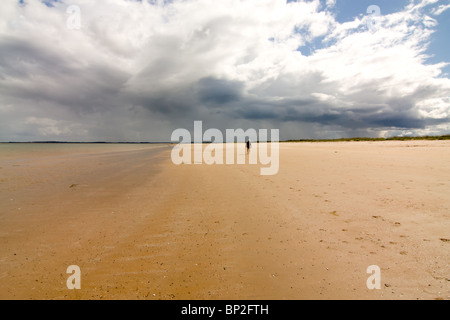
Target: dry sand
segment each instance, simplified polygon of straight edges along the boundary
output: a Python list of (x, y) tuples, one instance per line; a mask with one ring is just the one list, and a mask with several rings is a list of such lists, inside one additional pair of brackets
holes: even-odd
[[(280, 172), (274, 176), (260, 176), (260, 165), (173, 165), (170, 158), (171, 146), (135, 145), (83, 145), (72, 148), (62, 146), (30, 152), (24, 149), (20, 152), (0, 150), (0, 299), (450, 299), (450, 143), (443, 141), (391, 142), (281, 143), (280, 148)], [(69, 265), (78, 265), (81, 270), (81, 290), (68, 290), (66, 269)], [(381, 289), (368, 290), (366, 268), (377, 264), (381, 269)]]

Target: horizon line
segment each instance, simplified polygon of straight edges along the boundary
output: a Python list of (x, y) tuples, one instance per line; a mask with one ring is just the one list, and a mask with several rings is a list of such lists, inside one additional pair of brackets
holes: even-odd
[[(450, 133), (445, 135), (431, 136), (397, 136), (384, 138), (382, 137), (375, 138), (365, 137), (339, 138), (321, 139), (323, 138), (311, 139), (295, 139), (281, 140), (278, 142), (330, 142), (353, 141), (391, 141), (426, 140), (450, 140)], [(45, 141), (14, 141), (0, 142), (1, 144), (16, 143), (38, 143), (71, 144), (178, 144), (181, 142), (165, 141), (114, 141), (110, 142), (106, 141), (57, 141), (51, 140)], [(201, 143), (206, 143), (208, 144), (216, 142), (211, 141), (205, 141), (199, 142), (191, 141), (190, 144)], [(219, 142), (222, 143), (240, 143), (238, 142)], [(259, 140), (252, 142), (255, 143), (259, 143)], [(272, 142), (270, 141), (264, 141), (267, 142)]]

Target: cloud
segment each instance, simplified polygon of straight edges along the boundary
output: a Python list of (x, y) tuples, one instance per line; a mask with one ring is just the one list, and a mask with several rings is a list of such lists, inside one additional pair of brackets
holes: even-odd
[(198, 91), (199, 101), (203, 103), (210, 103), (218, 106), (222, 106), (238, 100), (241, 98), (243, 83), (236, 81), (231, 81), (207, 77), (199, 80), (197, 85), (198, 87)]
[(326, 0), (326, 7), (330, 8), (335, 6), (336, 4), (336, 0)]
[[(449, 119), (450, 80), (441, 74), (446, 63), (428, 64), (426, 50), (437, 24), (437, 17), (447, 8), (432, 1), (412, 2), (400, 11), (371, 20), (377, 28), (369, 28), (369, 17), (364, 13), (352, 21), (340, 23), (334, 17), (335, 1), (301, 1), (255, 0), (127, 1), (123, 0), (52, 2), (51, 6), (36, 0), (30, 0), (23, 3), (8, 1), (1, 6), (0, 23), (0, 140), (78, 140), (97, 141), (169, 140), (172, 131), (179, 127), (189, 128), (197, 119), (217, 128), (280, 128), (281, 138), (348, 136), (356, 133), (375, 136), (403, 132), (447, 132)], [(80, 30), (66, 27), (70, 15), (66, 11), (71, 4), (80, 7)], [(319, 48), (304, 56), (299, 49), (310, 43), (320, 43)]]
[(448, 5), (440, 5), (439, 7), (435, 8), (432, 9), (431, 12), (433, 15), (439, 15), (441, 14), (448, 9), (450, 9), (450, 4), (446, 4)]

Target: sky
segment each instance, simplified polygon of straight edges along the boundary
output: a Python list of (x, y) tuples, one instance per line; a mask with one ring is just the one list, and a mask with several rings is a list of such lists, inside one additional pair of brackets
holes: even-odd
[(169, 141), (175, 128), (183, 128), (193, 131), (194, 121), (203, 121), (203, 129), (279, 129), (281, 140), (434, 135), (450, 134), (450, 47), (448, 36), (450, 29), (450, 2), (433, 0), (300, 0), (296, 1), (274, 0), (105, 0), (101, 1), (73, 0), (68, 1), (4, 0), (0, 12), (0, 141), (61, 141), (156, 142)]

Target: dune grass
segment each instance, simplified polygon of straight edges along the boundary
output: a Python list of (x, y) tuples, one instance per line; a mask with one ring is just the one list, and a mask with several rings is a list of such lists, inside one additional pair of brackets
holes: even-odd
[(351, 138), (329, 139), (308, 139), (288, 140), (282, 142), (336, 142), (359, 141), (401, 141), (424, 140), (450, 140), (450, 135), (444, 135), (442, 136), (432, 136), (404, 137), (399, 137), (379, 138), (357, 137)]

